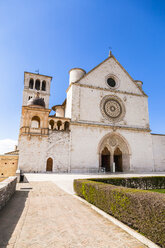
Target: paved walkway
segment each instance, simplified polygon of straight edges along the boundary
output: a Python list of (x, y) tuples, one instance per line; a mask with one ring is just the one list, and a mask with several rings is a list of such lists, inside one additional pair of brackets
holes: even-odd
[(151, 176), (165, 176), (165, 175), (164, 171), (163, 173), (135, 173), (116, 173), (104, 174), (106, 173), (100, 174), (66, 174), (68, 173), (63, 174), (49, 173), (29, 173), (25, 174), (25, 175), (29, 182), (36, 181), (41, 181), (39, 182), (46, 181), (50, 181), (54, 183), (63, 190), (67, 192), (68, 193), (74, 194), (73, 185), (74, 178), (75, 179), (91, 178), (114, 177), (129, 177)]
[(0, 248), (62, 248), (138, 248), (142, 248), (146, 247), (127, 233), (97, 213), (85, 204), (64, 191), (51, 182), (31, 182), (29, 183), (19, 184), (16, 192), (5, 208), (0, 211)]

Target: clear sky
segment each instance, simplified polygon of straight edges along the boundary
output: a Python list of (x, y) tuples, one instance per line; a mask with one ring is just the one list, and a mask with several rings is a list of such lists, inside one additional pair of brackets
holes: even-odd
[(41, 74), (49, 75), (53, 77), (51, 91), (50, 106), (62, 103), (65, 98), (68, 85), (68, 71), (74, 67), (80, 67), (88, 71), (108, 57), (108, 47), (112, 47), (112, 53), (135, 80), (143, 80), (143, 88), (149, 97), (149, 106), (150, 126), (153, 133), (165, 133), (165, 65), (164, 61), (165, 53), (165, 0), (51, 0), (0, 0), (0, 115), (0, 153), (3, 152), (3, 147), (13, 143), (18, 137), (22, 100), (24, 70), (25, 71), (35, 72), (38, 68)]

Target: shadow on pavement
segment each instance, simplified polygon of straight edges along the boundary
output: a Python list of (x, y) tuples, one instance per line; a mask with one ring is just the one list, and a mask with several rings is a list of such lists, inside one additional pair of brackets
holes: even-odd
[(29, 190), (21, 189), (23, 190), (16, 190), (16, 191), (12, 197), (8, 202), (6, 206), (0, 211), (0, 248), (4, 248), (8, 245), (8, 241), (9, 241), (13, 233), (15, 228), (24, 209), (25, 203), (29, 193)]

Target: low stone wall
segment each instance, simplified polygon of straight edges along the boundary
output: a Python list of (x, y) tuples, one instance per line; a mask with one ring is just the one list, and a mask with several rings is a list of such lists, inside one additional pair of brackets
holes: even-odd
[(17, 179), (17, 177), (10, 177), (4, 180), (5, 181), (0, 182), (0, 209), (1, 209), (6, 205), (8, 201), (11, 197), (15, 191), (16, 187)]

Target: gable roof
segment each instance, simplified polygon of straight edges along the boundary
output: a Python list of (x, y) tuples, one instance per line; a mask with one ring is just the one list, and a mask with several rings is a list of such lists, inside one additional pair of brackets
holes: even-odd
[(140, 86), (139, 86), (136, 84), (137, 80), (134, 80), (130, 75), (119, 62), (112, 54), (110, 51), (110, 54), (108, 58), (107, 58), (99, 64), (92, 69), (78, 80), (74, 83), (81, 82), (79, 81), (87, 76), (96, 69), (104, 63), (112, 58), (115, 60), (115, 61), (120, 67), (127, 75), (135, 85), (141, 92), (143, 95), (147, 96)]

